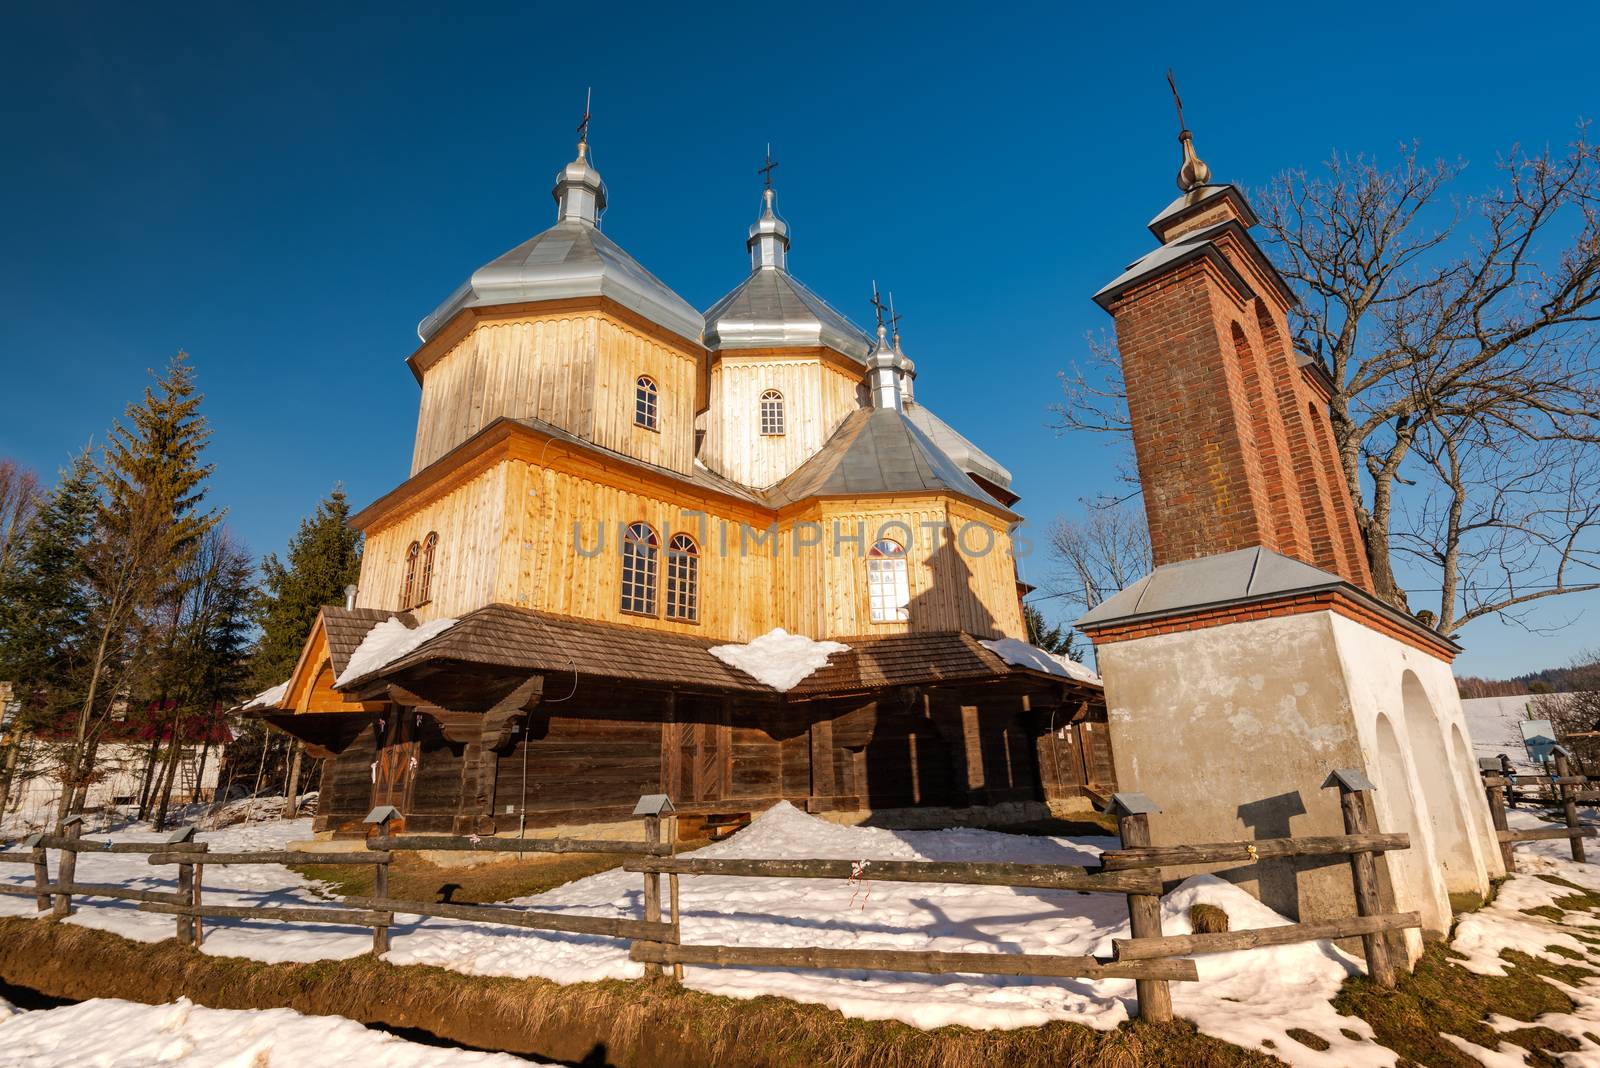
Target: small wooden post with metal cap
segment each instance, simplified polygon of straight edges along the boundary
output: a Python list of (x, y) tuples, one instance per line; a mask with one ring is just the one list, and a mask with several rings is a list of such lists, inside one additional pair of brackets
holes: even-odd
[[(195, 866), (192, 862), (180, 862), (177, 867), (177, 892), (186, 899), (191, 908), (194, 908)], [(195, 914), (191, 912), (177, 914), (175, 935), (181, 945), (195, 945)], [(165, 838), (166, 844), (177, 845), (192, 842), (195, 834), (195, 828), (191, 826), (177, 829)]]
[[(1377, 788), (1359, 769), (1335, 769), (1323, 785), (1324, 789), (1338, 787), (1345, 831), (1350, 836), (1365, 836), (1371, 833), (1372, 823), (1369, 813), (1369, 795)], [(1357, 914), (1362, 917), (1382, 915), (1382, 910), (1375, 857), (1371, 850), (1351, 850), (1350, 857)], [(1392, 989), (1397, 983), (1386, 932), (1379, 931), (1363, 935), (1362, 940), (1370, 979), (1381, 988)]]
[[(63, 886), (72, 884), (75, 880), (76, 859), (77, 855), (76, 842), (81, 836), (84, 821), (82, 815), (73, 815), (61, 824), (61, 834), (70, 841), (62, 847), (58, 868), (57, 882)], [(54, 896), (53, 915), (62, 918), (71, 914), (71, 899), (69, 894), (62, 893)]]
[(49, 910), (51, 906), (51, 898), (43, 889), (49, 884), (47, 851), (40, 843), (44, 836), (42, 832), (36, 832), (25, 839), (24, 844), (30, 849), (35, 882), (38, 892), (35, 899), (37, 911), (42, 912)]
[[(1106, 809), (1107, 813), (1116, 816), (1123, 849), (1135, 849), (1152, 845), (1148, 816), (1163, 811), (1143, 793), (1115, 793)], [(1162, 936), (1160, 894), (1130, 893), (1127, 897), (1132, 938), (1158, 938)], [(1136, 979), (1136, 991), (1140, 1018), (1152, 1022), (1169, 1022), (1173, 1017), (1170, 987), (1167, 980)]]
[[(402, 815), (392, 804), (375, 807), (364, 820), (364, 824), (374, 829), (368, 835), (383, 838), (388, 836), (390, 823)], [(382, 859), (375, 862), (373, 898), (386, 900), (389, 896), (388, 877), (389, 852), (385, 850), (381, 853)], [(374, 924), (373, 933), (372, 956), (380, 956), (390, 949), (389, 927)]]
[[(1577, 830), (1580, 826), (1575, 795), (1578, 787), (1566, 781), (1572, 775), (1571, 754), (1564, 746), (1556, 745), (1552, 751), (1557, 774), (1566, 823), (1569, 829)], [(1569, 839), (1572, 859), (1578, 862), (1587, 862), (1582, 837), (1574, 835)]]
[[(647, 852), (656, 856), (662, 841), (662, 816), (671, 816), (675, 809), (667, 794), (641, 795), (633, 814), (643, 817)], [(645, 921), (658, 924), (661, 920), (661, 897), (660, 874), (655, 871), (644, 874), (644, 899)], [(679, 921), (677, 876), (673, 874), (670, 904), (674, 941), (678, 941), (678, 927)], [(660, 975), (662, 971), (660, 964), (646, 963), (645, 970), (647, 975)], [(674, 967), (674, 979), (681, 978), (681, 967)]]
[(1496, 758), (1479, 758), (1480, 773), (1483, 777), (1492, 823), (1496, 831), (1505, 870), (1507, 874), (1514, 874), (1516, 869), (1512, 842), (1508, 840), (1509, 828), (1506, 807), (1506, 789), (1510, 782), (1510, 776), (1502, 771), (1501, 761)]

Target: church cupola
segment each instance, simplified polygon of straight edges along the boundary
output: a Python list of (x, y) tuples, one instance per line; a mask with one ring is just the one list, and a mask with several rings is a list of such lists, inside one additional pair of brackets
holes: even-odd
[(894, 353), (902, 363), (902, 376), (901, 391), (903, 403), (908, 404), (914, 403), (914, 383), (917, 373), (915, 363), (903, 353), (898, 325), (899, 316), (894, 312), (893, 297), (891, 292), (890, 297), (890, 322), (892, 329), (890, 341)]
[(752, 271), (769, 268), (782, 271), (786, 269), (786, 258), (789, 245), (788, 226), (775, 212), (775, 193), (770, 185), (764, 190), (764, 208), (762, 214), (750, 228), (747, 244), (751, 257)]
[(877, 340), (867, 359), (867, 378), (873, 408), (901, 410), (906, 399), (907, 372), (912, 365), (890, 340), (882, 315), (882, 305), (875, 290), (874, 303), (878, 310)]
[(577, 157), (559, 173), (552, 194), (558, 205), (557, 222), (577, 221), (598, 227), (600, 216), (606, 206), (606, 187), (598, 172), (587, 160), (586, 128), (588, 119), (587, 113), (580, 129), (581, 138), (577, 147)]

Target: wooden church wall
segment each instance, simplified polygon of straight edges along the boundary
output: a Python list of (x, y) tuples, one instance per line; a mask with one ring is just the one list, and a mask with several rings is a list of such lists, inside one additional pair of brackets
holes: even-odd
[[(816, 356), (804, 357), (765, 356), (724, 353), (711, 368), (710, 402), (703, 453), (707, 466), (724, 476), (748, 485), (765, 488), (781, 480), (814, 454), (847, 416), (861, 405), (857, 395), (863, 372), (850, 376)], [(777, 389), (784, 398), (785, 434), (763, 435), (760, 424), (760, 398), (769, 389)]]
[[(412, 469), (413, 475), (501, 416), (540, 419), (627, 455), (685, 473), (691, 469), (700, 357), (687, 348), (677, 349), (600, 311), (582, 311), (480, 323), (424, 372)], [(634, 426), (634, 382), (641, 373), (653, 377), (659, 388), (659, 431)]]
[(315, 830), (335, 830), (356, 825), (371, 811), (372, 781), (371, 765), (375, 756), (374, 728), (368, 727), (346, 747), (332, 758), (324, 761), (318, 801), (318, 815), (314, 823)]

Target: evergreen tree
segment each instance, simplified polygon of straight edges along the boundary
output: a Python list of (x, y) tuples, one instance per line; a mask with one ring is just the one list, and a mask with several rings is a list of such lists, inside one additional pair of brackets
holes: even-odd
[(345, 602), (345, 588), (359, 579), (362, 544), (361, 534), (349, 526), (349, 504), (341, 488), (336, 487), (299, 526), (289, 542), (285, 561), (269, 553), (262, 562), (264, 593), (259, 605), (258, 620), (262, 631), (256, 654), (255, 680), (258, 691), (283, 682), (293, 669), (320, 608)]
[(58, 813), (63, 819), (81, 800), (92, 771), (100, 729), (115, 702), (130, 698), (137, 680), (163, 644), (154, 638), (165, 631), (169, 651), (175, 610), (184, 593), (178, 577), (203, 536), (220, 520), (220, 513), (201, 511), (212, 467), (200, 461), (210, 435), (187, 356), (180, 351), (139, 403), (128, 406), (124, 422), (114, 425), (98, 468), (102, 493), (97, 525), (86, 552), (95, 636), (87, 683), (63, 772), (64, 790)]
[(0, 813), (19, 769), (24, 738), (39, 726), (51, 724), (64, 709), (70, 709), (81, 695), (85, 657), (92, 641), (85, 549), (94, 529), (98, 504), (97, 475), (87, 449), (76, 458), (18, 536), (12, 565), (0, 577), (0, 677), (14, 683), (14, 698), (19, 707), (11, 724), (4, 753), (0, 753)]
[(1030, 604), (1023, 604), (1023, 613), (1028, 642), (1048, 652), (1055, 653), (1076, 661), (1082, 662), (1082, 654), (1078, 648), (1077, 635), (1059, 624), (1051, 628), (1038, 608)]

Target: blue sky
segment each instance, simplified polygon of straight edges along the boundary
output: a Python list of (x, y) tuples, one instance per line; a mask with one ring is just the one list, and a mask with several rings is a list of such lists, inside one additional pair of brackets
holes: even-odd
[[(1152, 244), (1142, 224), (1171, 199), (1178, 156), (1164, 70), (1175, 65), (1198, 147), (1218, 178), (1254, 188), (1285, 168), (1314, 165), (1334, 148), (1391, 155), (1398, 142), (1420, 137), (1425, 153), (1471, 161), (1462, 189), (1475, 188), (1510, 144), (1560, 142), (1600, 106), (1592, 56), (1600, 9), (1586, 4), (1510, 32), (1503, 7), (1383, 5), (1364, 12), (1279, 4), (1209, 8), (925, 5), (868, 12), (855, 6), (476, 5), (471, 16), (406, 5), (62, 5), (13, 8), (0, 50), (7, 161), (0, 169), (0, 351), (9, 398), (0, 409), (0, 450), (49, 474), (105, 428), (176, 348), (193, 355), (215, 430), (215, 498), (255, 551), (279, 550), (298, 520), (337, 481), (362, 505), (406, 476), (418, 391), (402, 361), (416, 346), (415, 324), (473, 269), (552, 222), (552, 177), (569, 158), (585, 86), (595, 87), (594, 157), (611, 190), (605, 230), (698, 308), (708, 306), (747, 273), (743, 233), (757, 210), (762, 149), (773, 142), (781, 209), (793, 227), (792, 271), (863, 322), (872, 278), (895, 292), (921, 399), (1011, 467), (1034, 528), (1112, 486), (1113, 450), (1094, 438), (1059, 437), (1047, 427), (1058, 371), (1084, 356), (1084, 335), (1110, 326), (1089, 295)], [(1550, 601), (1537, 622), (1577, 622), (1547, 637), (1489, 621), (1468, 628), (1459, 672), (1505, 674), (1563, 662), (1593, 641), (1600, 596)]]

